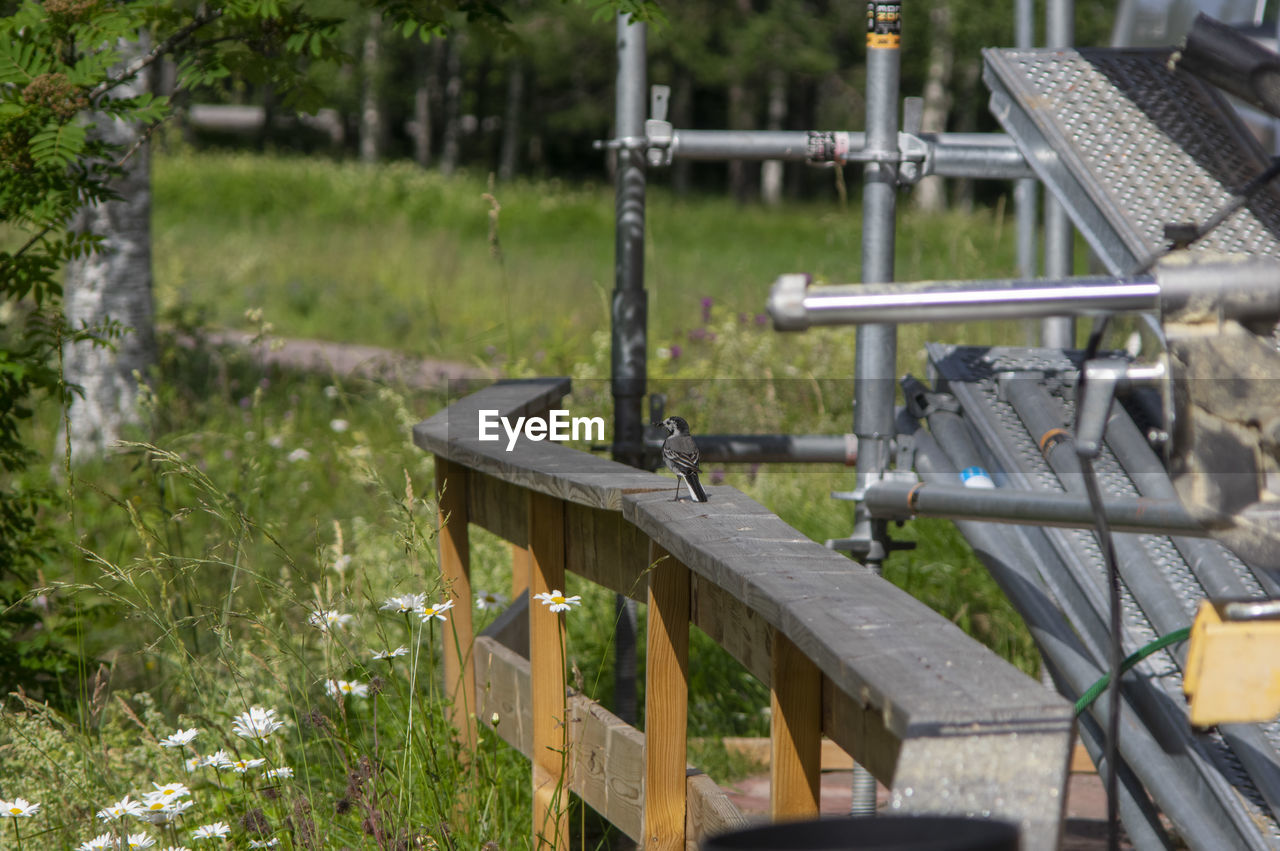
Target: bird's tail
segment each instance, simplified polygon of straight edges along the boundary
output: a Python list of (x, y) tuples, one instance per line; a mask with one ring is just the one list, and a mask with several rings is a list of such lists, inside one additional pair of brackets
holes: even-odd
[(706, 493), (700, 483), (697, 471), (685, 474), (685, 479), (691, 494), (695, 502), (707, 502), (708, 500)]

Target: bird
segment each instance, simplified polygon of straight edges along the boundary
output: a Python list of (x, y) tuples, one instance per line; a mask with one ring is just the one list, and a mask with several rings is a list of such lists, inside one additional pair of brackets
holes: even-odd
[(677, 416), (669, 416), (660, 423), (668, 430), (668, 436), (662, 445), (662, 454), (665, 466), (678, 476), (676, 492), (674, 500), (679, 500), (680, 481), (686, 482), (694, 502), (707, 502), (707, 496), (699, 481), (699, 451), (686, 420)]

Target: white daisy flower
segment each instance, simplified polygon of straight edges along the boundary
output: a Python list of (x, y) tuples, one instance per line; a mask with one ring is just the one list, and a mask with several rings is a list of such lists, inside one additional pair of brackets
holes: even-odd
[(183, 765), (184, 769), (187, 773), (191, 773), (202, 766), (204, 763), (203, 757), (197, 754), (195, 754), (184, 761)]
[(381, 650), (372, 652), (372, 658), (375, 660), (386, 660), (407, 655), (409, 651), (406, 646), (402, 645), (392, 650)]
[(185, 729), (187, 730), (179, 729), (159, 742), (162, 747), (170, 748), (181, 747), (189, 743), (197, 737), (199, 731), (197, 728)]
[(397, 613), (407, 613), (417, 611), (425, 608), (426, 598), (426, 593), (415, 594), (412, 593), (389, 598), (381, 605), (380, 610), (391, 611)]
[(159, 825), (168, 824), (193, 806), (195, 801), (160, 797), (156, 793), (152, 793), (144, 799), (144, 811), (139, 817), (150, 823)]
[(350, 426), (349, 422), (346, 419), (336, 418), (330, 421), (329, 425), (332, 431), (336, 433), (343, 433), (349, 430)]
[(204, 757), (200, 764), (204, 767), (211, 767), (218, 769), (229, 767), (232, 761), (230, 755), (227, 751), (220, 749), (214, 753)]
[(126, 839), (123, 847), (127, 849), (146, 849), (154, 847), (157, 844), (155, 838), (145, 833), (139, 833), (135, 834), (129, 834)]
[(154, 792), (148, 793), (147, 797), (158, 796), (168, 799), (179, 798), (190, 795), (190, 791), (188, 787), (181, 783), (173, 782), (166, 784), (158, 784), (153, 782)]
[(535, 599), (548, 606), (553, 613), (567, 611), (576, 606), (581, 605), (581, 598), (578, 594), (567, 598), (560, 590), (556, 589), (549, 593), (544, 592), (535, 595)]
[(454, 607), (454, 600), (448, 600), (441, 603), (430, 606), (423, 606), (417, 613), (423, 623), (425, 623), (433, 619), (443, 622), (447, 620), (443, 613)]
[(28, 818), (37, 814), (42, 804), (29, 802), (23, 798), (19, 797), (11, 801), (0, 800), (0, 817), (9, 818)]
[(322, 609), (311, 613), (308, 619), (309, 624), (328, 633), (338, 627), (347, 627), (354, 618), (354, 615), (340, 613), (335, 610), (326, 610)]
[(289, 779), (294, 776), (294, 772), (292, 768), (288, 766), (282, 766), (277, 768), (267, 770), (263, 776), (270, 779)]
[(360, 682), (341, 680), (331, 680), (326, 681), (325, 686), (326, 692), (332, 697), (336, 699), (346, 696), (364, 697), (368, 697), (368, 685)]
[(485, 591), (481, 591), (477, 593), (476, 602), (477, 607), (483, 611), (498, 609), (506, 605), (508, 599), (503, 595), (497, 592)]
[(311, 457), (311, 453), (305, 448), (300, 447), (293, 450), (286, 455), (286, 460), (292, 463), (295, 463), (307, 460)]
[(114, 847), (114, 836), (110, 833), (105, 833), (84, 842), (75, 847), (75, 851), (111, 851)]
[(99, 811), (97, 817), (105, 821), (115, 821), (127, 816), (139, 817), (143, 811), (143, 807), (140, 802), (131, 800), (127, 794), (123, 799)]
[(336, 399), (340, 394), (339, 389), (334, 385), (327, 385), (323, 388), (323, 392), (326, 398), (331, 399)]
[(275, 837), (267, 840), (250, 840), (248, 847), (251, 848), (268, 848), (277, 847), (279, 844), (279, 839)]
[(230, 826), (225, 822), (220, 821), (198, 827), (192, 834), (192, 838), (197, 840), (219, 838), (225, 838), (230, 833)]
[(262, 758), (253, 758), (251, 759), (242, 759), (231, 762), (231, 767), (238, 773), (244, 774), (253, 769), (257, 768), (266, 763), (266, 760)]
[(285, 726), (283, 722), (276, 719), (276, 710), (255, 706), (248, 711), (235, 718), (232, 723), (233, 730), (240, 738), (263, 739)]

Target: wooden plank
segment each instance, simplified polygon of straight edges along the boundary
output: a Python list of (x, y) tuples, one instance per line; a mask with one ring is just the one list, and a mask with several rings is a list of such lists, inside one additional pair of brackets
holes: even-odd
[(565, 574), (564, 553), (564, 508), (561, 500), (539, 493), (528, 494), (529, 542), (532, 564), (530, 580), (530, 649), (533, 722), (533, 834), (536, 848), (568, 849), (567, 720), (565, 666), (562, 615), (535, 600), (537, 594), (563, 590)]
[(501, 738), (527, 758), (531, 757), (533, 752), (532, 719), (532, 691), (529, 661), (491, 637), (483, 636), (477, 638), (475, 651), (477, 682), (476, 706), (479, 720), (497, 731)]
[(470, 521), (517, 546), (527, 546), (528, 534), (527, 500), (524, 490), (512, 484), (473, 470), (469, 482), (469, 497)]
[(698, 851), (702, 841), (713, 835), (747, 826), (748, 821), (724, 791), (707, 775), (694, 771), (687, 778), (687, 810), (685, 830), (685, 851)]
[(644, 602), (647, 588), (644, 578), (648, 563), (648, 539), (632, 526), (621, 519), (620, 512), (566, 503), (566, 566), (568, 571), (640, 602)]
[(685, 845), (686, 741), (687, 737), (689, 617), (689, 579), (687, 569), (654, 544), (649, 551), (649, 560), (654, 566), (649, 572), (646, 674), (646, 724), (644, 833), (643, 847), (648, 851), (680, 851)]
[[(644, 735), (599, 705), (580, 695), (569, 697), (571, 773), (571, 790), (624, 834), (638, 842), (642, 835), (644, 759)], [(490, 638), (483, 636), (477, 639), (477, 700), (481, 721), (492, 726), (503, 740), (527, 757), (533, 753), (530, 662)], [(686, 848), (695, 848), (698, 841), (712, 834), (744, 825), (746, 821), (722, 788), (697, 770), (687, 769)], [(499, 719), (495, 726), (491, 722), (495, 713)]]
[(773, 677), (771, 691), (771, 736), (770, 789), (771, 815), (774, 820), (812, 818), (819, 814), (820, 795), (822, 700), (821, 694), (822, 676), (818, 669), (784, 634), (775, 633), (773, 644)]
[(527, 598), (532, 568), (531, 556), (527, 547), (512, 543), (510, 548), (512, 560), (512, 573), (510, 599), (514, 602), (522, 597)]
[(570, 697), (570, 752), (572, 759), (571, 788), (583, 801), (605, 817), (611, 824), (631, 839), (639, 841), (642, 833), (645, 736), (598, 704), (580, 695)]
[(884, 713), (877, 707), (855, 699), (840, 689), (829, 678), (823, 677), (823, 729), (830, 738), (885, 786), (891, 786), (902, 742), (884, 725)]
[(450, 613), (451, 623), (443, 629), (442, 649), (445, 687), (452, 703), (451, 721), (459, 733), (460, 742), (468, 750), (474, 749), (477, 739), (472, 697), (475, 693), (475, 675), (472, 651), (474, 636), (473, 631), (467, 496), (469, 471), (437, 455), (435, 461), (436, 489), (440, 529), (438, 541), (440, 567), (448, 593), (455, 604)]
[[(771, 742), (770, 738), (750, 737), (725, 737), (719, 740), (728, 753), (743, 755), (766, 768), (771, 762)], [(821, 754), (820, 763), (822, 772), (848, 771), (852, 769), (854, 763), (852, 757), (834, 741), (825, 737), (821, 740)]]
[(714, 640), (749, 672), (768, 687), (771, 680), (771, 669), (773, 629), (766, 621), (729, 593), (700, 576), (691, 574), (691, 622)]

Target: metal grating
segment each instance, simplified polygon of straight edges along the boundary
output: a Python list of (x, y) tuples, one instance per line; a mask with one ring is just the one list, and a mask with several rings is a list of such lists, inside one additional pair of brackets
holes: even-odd
[[(984, 78), (991, 92), (991, 108), (1040, 178), (1061, 203), (1112, 275), (1129, 275), (1167, 245), (1162, 229), (1166, 223), (1202, 223), (1229, 201), (1232, 193), (1266, 168), (1268, 162), (1262, 150), (1218, 91), (1185, 73), (1168, 71), (1169, 50), (1101, 49), (986, 49)], [(1190, 250), (1194, 252), (1280, 255), (1280, 189), (1271, 186)]]
[[(1229, 730), (1194, 733), (1185, 718), (1185, 704), (1181, 692), (1181, 659), (1169, 650), (1155, 655), (1134, 670), (1137, 676), (1126, 689), (1135, 696), (1150, 721), (1181, 742), (1166, 741), (1171, 753), (1168, 763), (1131, 766), (1141, 779), (1153, 772), (1186, 771), (1190, 765), (1202, 776), (1204, 794), (1194, 802), (1199, 812), (1182, 816), (1210, 821), (1238, 837), (1216, 847), (1280, 848), (1280, 824), (1276, 820), (1274, 776), (1280, 767), (1280, 723), (1241, 726)], [(1072, 395), (1061, 391), (1073, 385), (1079, 364), (1073, 355), (1056, 350), (928, 345), (932, 374), (958, 399), (1001, 485), (1063, 491), (1063, 485), (1043, 458), (1014, 407), (1001, 398), (997, 378), (1002, 372), (1044, 375), (1041, 385), (1072, 416)], [(1060, 564), (1066, 575), (1043, 575), (1067, 618), (1100, 665), (1105, 656), (1101, 625), (1106, 619), (1105, 568), (1093, 533), (1075, 530), (1028, 530), (1054, 549), (1058, 556), (1036, 566), (1044, 573), (1048, 564)], [(1145, 583), (1163, 583), (1164, 594), (1172, 594), (1189, 623), (1205, 590), (1173, 539), (1156, 535), (1135, 535)], [(1122, 588), (1125, 651), (1131, 652), (1156, 637), (1157, 631), (1136, 593), (1125, 583)], [(1115, 496), (1135, 496), (1139, 493), (1110, 447), (1096, 465), (1104, 491)], [(1216, 563), (1253, 596), (1263, 591), (1249, 567), (1216, 544), (1222, 555)], [(1180, 750), (1190, 760), (1178, 763), (1173, 755)], [(1156, 802), (1167, 809), (1180, 807), (1178, 802)]]

